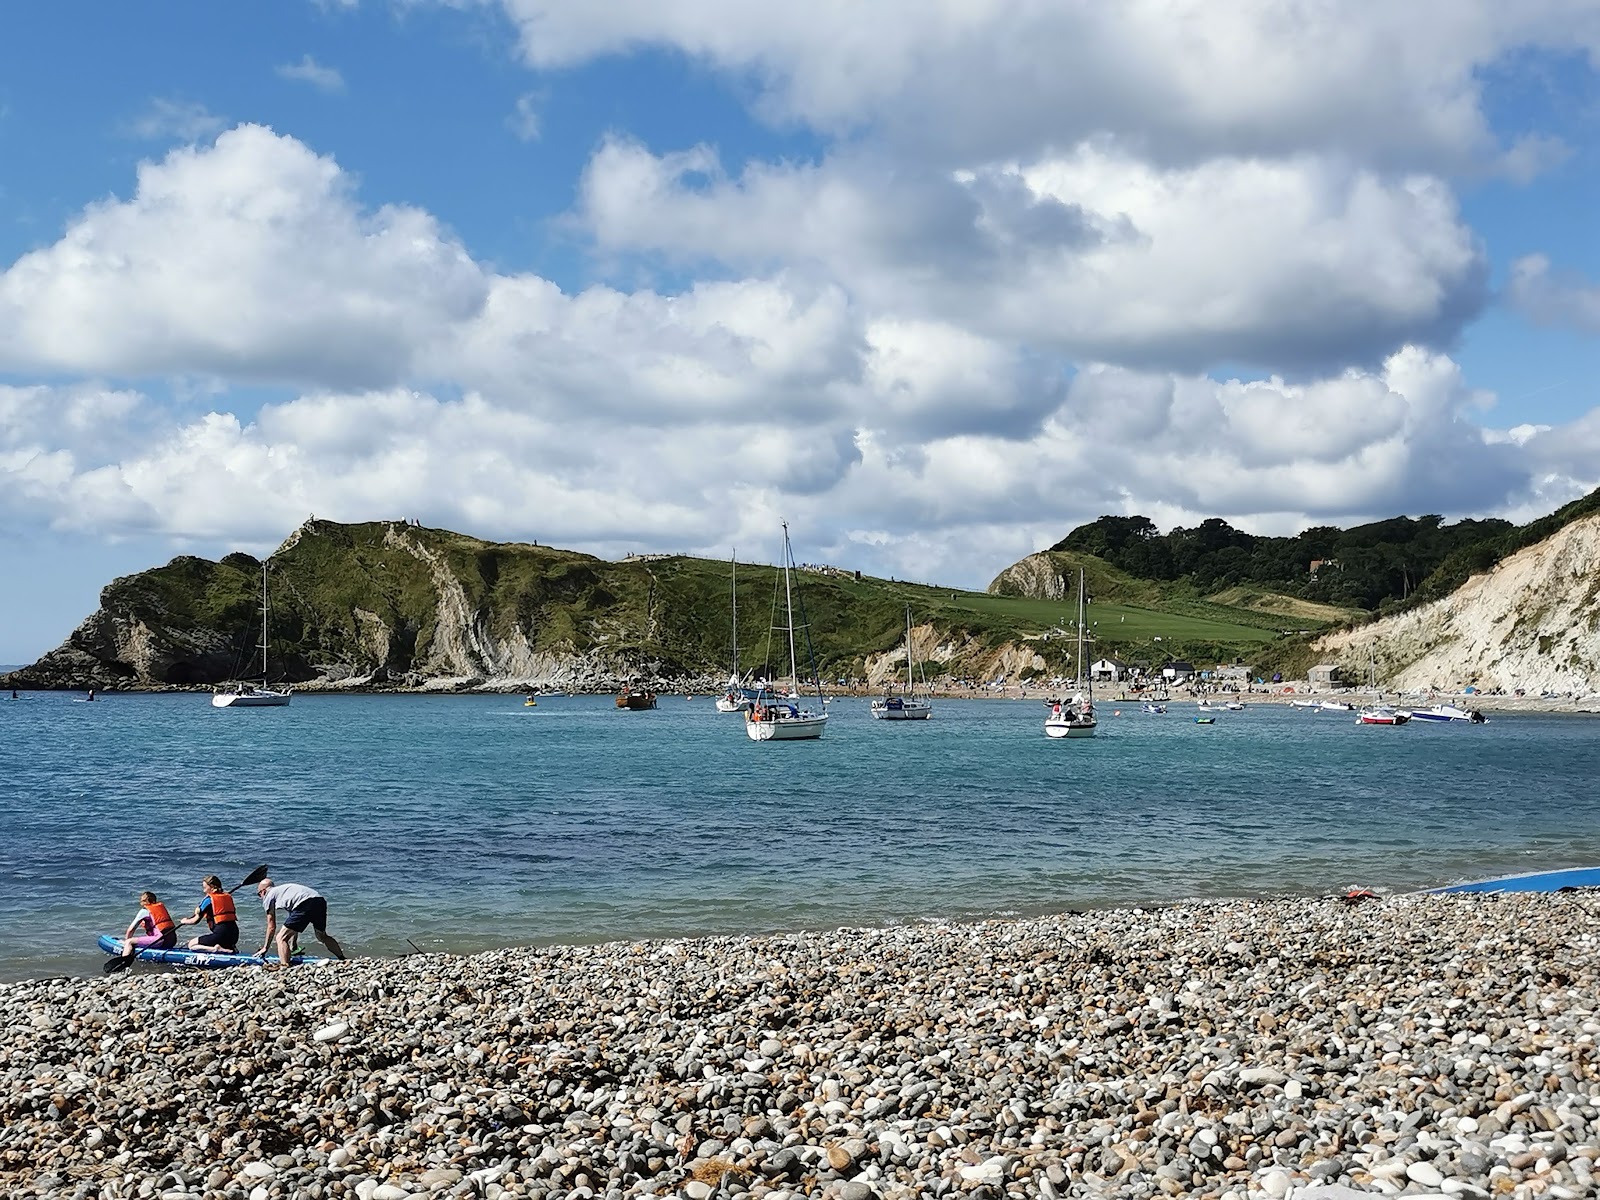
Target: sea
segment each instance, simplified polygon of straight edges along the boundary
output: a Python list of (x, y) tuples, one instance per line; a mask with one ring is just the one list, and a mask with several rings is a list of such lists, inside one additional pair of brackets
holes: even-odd
[[(617, 711), (610, 696), (520, 696), (299, 694), (282, 709), (213, 709), (206, 694), (27, 693), (0, 704), (0, 980), (95, 973), (102, 961), (95, 935), (123, 931), (149, 888), (178, 913), (191, 912), (206, 873), (236, 883), (259, 863), (328, 897), (330, 930), (350, 953), (383, 956), (528, 945), (955, 921), (1169, 903), (1193, 898), (1336, 894), (1357, 887), (1396, 892), (1515, 872), (1600, 863), (1600, 717), (1496, 713), (1487, 725), (1359, 726), (1352, 716), (1260, 703), (1197, 725), (1191, 704), (1154, 716), (1136, 704), (1104, 702), (1096, 738), (1049, 740), (1038, 700), (938, 700), (929, 722), (874, 722), (865, 698), (834, 698), (823, 740), (755, 743), (706, 696), (663, 695), (655, 711)], [(245, 947), (255, 949), (263, 924), (253, 887), (240, 892)]]

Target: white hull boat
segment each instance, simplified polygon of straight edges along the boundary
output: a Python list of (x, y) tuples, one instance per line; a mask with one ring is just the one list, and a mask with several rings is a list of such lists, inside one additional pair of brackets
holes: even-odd
[(1082, 739), (1094, 736), (1097, 726), (1093, 703), (1092, 680), (1084, 672), (1085, 659), (1084, 648), (1085, 625), (1084, 598), (1085, 585), (1084, 572), (1080, 567), (1078, 595), (1076, 677), (1080, 680), (1088, 679), (1087, 690), (1067, 701), (1059, 700), (1050, 701), (1051, 711), (1045, 722), (1045, 734), (1052, 739)]
[(932, 708), (931, 703), (926, 697), (915, 695), (913, 669), (911, 612), (908, 604), (906, 610), (906, 643), (907, 681), (905, 693), (896, 695), (891, 691), (871, 702), (870, 710), (873, 719), (897, 721), (926, 720), (931, 716)]
[(827, 712), (819, 712), (783, 701), (768, 701), (750, 710), (746, 723), (746, 734), (755, 741), (819, 739), (822, 735), (828, 718)]
[(931, 717), (931, 704), (923, 700), (906, 697), (893, 696), (872, 701), (871, 714), (876, 720), (925, 720)]
[[(783, 525), (783, 553), (782, 560), (790, 665), (791, 688), (788, 696), (779, 696), (762, 690), (745, 714), (745, 731), (751, 740), (759, 742), (778, 740), (816, 740), (823, 735), (828, 718), (814, 659), (811, 663), (808, 682), (815, 694), (815, 708), (800, 699), (798, 692), (797, 657), (795, 638), (794, 601), (792, 582), (793, 556), (786, 521)], [(805, 630), (808, 653), (810, 658), (809, 626), (803, 624), (797, 628)]]
[(1072, 710), (1063, 705), (1061, 713), (1054, 712), (1046, 719), (1045, 728), (1046, 736), (1055, 739), (1069, 738), (1076, 739), (1094, 737), (1098, 722), (1092, 713), (1092, 709), (1080, 710)]
[(290, 703), (291, 695), (288, 691), (276, 691), (265, 688), (248, 687), (235, 691), (226, 691), (213, 694), (211, 701), (212, 705), (219, 708), (248, 707), (270, 707), (285, 706)]
[(218, 708), (277, 707), (289, 705), (291, 697), (289, 689), (275, 690), (268, 687), (268, 618), (267, 595), (267, 564), (262, 562), (262, 623), (260, 648), (262, 655), (262, 682), (260, 686), (248, 683), (236, 682), (225, 685), (222, 690), (214, 692), (211, 699), (212, 706)]
[(1486, 723), (1486, 719), (1478, 712), (1465, 710), (1453, 705), (1436, 705), (1429, 709), (1415, 710), (1410, 714), (1413, 720), (1439, 722)]

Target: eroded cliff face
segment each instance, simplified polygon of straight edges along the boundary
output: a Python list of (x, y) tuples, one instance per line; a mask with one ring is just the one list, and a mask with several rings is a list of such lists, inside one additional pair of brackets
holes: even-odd
[(1475, 576), (1448, 597), (1397, 616), (1323, 638), (1315, 646), (1325, 661), (1341, 663), (1351, 679), (1367, 679), (1374, 657), (1381, 686), (1399, 690), (1459, 690), (1468, 684), (1487, 690), (1590, 694), (1600, 690), (1600, 515), (1577, 520), (1544, 541), (1507, 558), (1486, 575)]
[(1040, 552), (1028, 556), (1006, 568), (990, 583), (987, 590), (992, 594), (1020, 596), (1059, 601), (1067, 595), (1066, 579), (1057, 560), (1049, 552)]
[(83, 621), (64, 644), (13, 677), (12, 686), (47, 688), (112, 688), (120, 685), (177, 686), (203, 684), (227, 678), (236, 658), (231, 638), (206, 630), (179, 631), (151, 625), (136, 617), (100, 609)]
[[(928, 623), (911, 628), (912, 659), (917, 686), (941, 677), (952, 676), (984, 681), (1003, 677), (1011, 681), (1046, 670), (1046, 661), (1027, 642), (1008, 642), (998, 646), (988, 645), (975, 638), (953, 638)], [(884, 654), (867, 656), (867, 682), (870, 689), (880, 689), (887, 685), (905, 686), (907, 671), (906, 645), (904, 641)]]

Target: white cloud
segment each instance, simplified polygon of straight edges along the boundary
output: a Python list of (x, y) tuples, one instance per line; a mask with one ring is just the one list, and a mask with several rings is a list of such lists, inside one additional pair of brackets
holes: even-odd
[(931, 5), (919, 0), (822, 0), (806, 5), (749, 4), (741, 0), (620, 0), (602, 5), (576, 5), (560, 0), (500, 0), (519, 30), (523, 55), (536, 68), (566, 66), (647, 46), (671, 48), (757, 86), (761, 110), (776, 121), (800, 121), (827, 132), (870, 130), (888, 141), (953, 162), (995, 161), (1108, 134), (1161, 161), (1190, 162), (1206, 157), (1330, 153), (1379, 164), (1434, 168), (1495, 159), (1500, 151), (1480, 108), (1480, 68), (1523, 46), (1591, 51), (1600, 45), (1600, 12), (1586, 0), (1430, 0), (1378, 7), (1363, 0), (1176, 0), (1134, 0), (1113, 4), (1064, 4), (1035, 0), (987, 0)]
[(287, 80), (304, 83), (326, 93), (337, 93), (345, 90), (345, 81), (338, 69), (318, 63), (308, 52), (298, 63), (282, 64), (275, 68), (276, 75)]
[[(167, 429), (135, 428), (141, 406), (120, 395), (97, 398), (72, 421), (49, 416), (52, 397), (28, 389), (0, 395), (4, 424), (32, 431), (0, 447), (0, 511), (25, 511), (65, 529), (212, 539), (270, 540), (311, 512), (338, 519), (413, 516), (491, 537), (531, 538), (608, 553), (654, 548), (720, 553), (730, 544), (765, 549), (780, 515), (805, 531), (803, 557), (907, 577), (980, 585), (1008, 562), (1103, 512), (1142, 511), (1166, 523), (1222, 516), (1244, 527), (1285, 526), (1422, 511), (1484, 512), (1524, 505), (1535, 495), (1569, 499), (1574, 489), (1600, 478), (1600, 421), (1593, 417), (1553, 431), (1486, 433), (1468, 418), (1483, 404), (1447, 357), (1410, 348), (1395, 354), (1380, 372), (1353, 371), (1307, 383), (1224, 381), (1096, 367), (1082, 370), (1050, 413), (1026, 438), (952, 431), (898, 446), (861, 423), (875, 406), (893, 406), (902, 386), (939, 388), (940, 364), (927, 366), (927, 381), (893, 373), (905, 349), (926, 346), (936, 330), (877, 331), (870, 340), (887, 365), (868, 371), (854, 412), (821, 413), (804, 426), (775, 424), (758, 405), (738, 416), (637, 425), (576, 400), (542, 407), (513, 392), (445, 399), (411, 389), (315, 394), (264, 407), (252, 423), (219, 411)], [(985, 347), (957, 347), (944, 363), (983, 362)]]
[(176, 149), (160, 162), (141, 164), (135, 196), (91, 205), (56, 244), (23, 256), (0, 276), (0, 370), (125, 375), (212, 373), (235, 381), (286, 380), (349, 385), (400, 379), (440, 331), (475, 314), (486, 296), (485, 278), (463, 250), (426, 212), (394, 205), (363, 212), (336, 163), (260, 126), (241, 126), (220, 136), (212, 147)]
[(814, 166), (752, 164), (737, 180), (727, 177), (707, 147), (661, 156), (614, 138), (598, 149), (584, 175), (578, 217), (603, 249), (756, 271), (777, 264), (841, 281), (867, 309), (934, 319), (1073, 356), (1191, 369), (1222, 361), (1322, 367), (1353, 361), (1376, 362), (1403, 341), (1448, 342), (1482, 303), (1486, 262), (1446, 186), (1428, 177), (1389, 178), (1315, 159), (1216, 161), (1165, 171), (1091, 144), (1029, 165), (937, 174), (903, 170), (866, 156), (845, 155)]
[(157, 97), (153, 99), (145, 112), (129, 123), (128, 130), (132, 136), (147, 140), (161, 140), (175, 138), (185, 141), (197, 141), (214, 135), (226, 125), (226, 121), (212, 113), (201, 103)]
[(1600, 332), (1600, 288), (1575, 275), (1553, 273), (1548, 256), (1537, 254), (1523, 257), (1513, 263), (1505, 292), (1508, 302), (1538, 324), (1573, 329), (1590, 334)]
[(543, 99), (539, 94), (530, 92), (518, 96), (512, 114), (507, 117), (507, 126), (519, 140), (526, 142), (537, 140), (541, 136), (542, 124), (540, 109)]

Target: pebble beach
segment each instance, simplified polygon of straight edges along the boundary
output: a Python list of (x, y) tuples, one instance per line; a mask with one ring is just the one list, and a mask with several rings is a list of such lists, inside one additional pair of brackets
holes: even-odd
[(269, 971), (133, 971), (121, 976), (31, 981), (0, 987), (0, 1194), (182, 1198), (605, 1197), (931, 1197), (1447, 1195), (1567, 1198), (1594, 1195), (1600, 1166), (1599, 896), (1575, 895), (1223, 902), (967, 924), (506, 950), (466, 957), (428, 955)]

